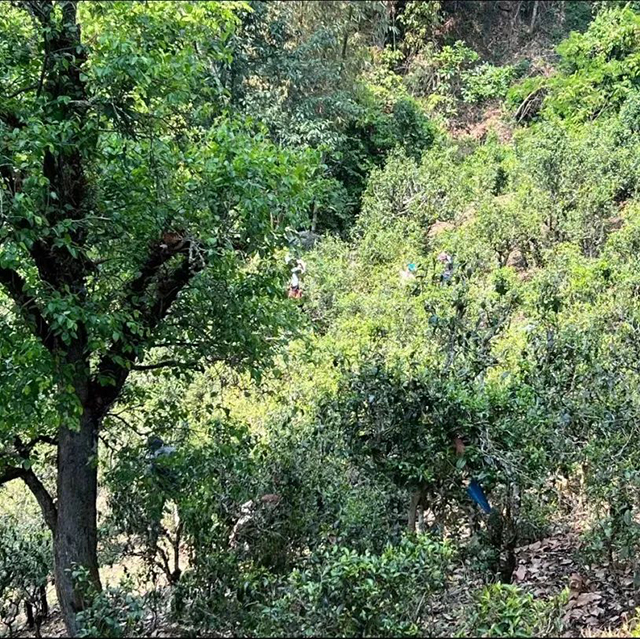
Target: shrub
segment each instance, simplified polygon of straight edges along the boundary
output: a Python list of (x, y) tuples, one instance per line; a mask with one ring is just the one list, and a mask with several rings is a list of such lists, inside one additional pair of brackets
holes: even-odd
[(537, 77), (524, 80), (509, 91), (508, 101), (513, 108), (536, 89), (544, 85), (549, 89), (541, 111), (547, 118), (564, 120), (574, 123), (589, 121), (604, 113), (617, 112), (629, 94), (638, 88), (640, 81), (640, 50), (638, 46), (640, 30), (640, 16), (630, 6), (609, 8), (600, 11), (584, 33), (574, 32), (557, 47), (561, 59), (559, 72), (550, 78)]
[(336, 546), (319, 551), (310, 557), (303, 566), (293, 571), (281, 587), (277, 599), (260, 610), (263, 618), (258, 634), (284, 636), (415, 636), (424, 634), (428, 596), (444, 586), (446, 570), (452, 558), (452, 549), (426, 536), (406, 537), (396, 546), (388, 545), (381, 554), (359, 553), (346, 547)]
[(483, 588), (476, 597), (474, 605), (459, 636), (493, 637), (536, 636), (557, 636), (562, 629), (561, 609), (568, 596), (567, 592), (547, 601), (534, 600), (533, 595), (523, 593), (516, 585), (494, 584)]
[(144, 620), (145, 616), (144, 612), (148, 607), (145, 598), (133, 594), (133, 585), (125, 581), (117, 587), (108, 587), (100, 592), (96, 593), (85, 569), (78, 568), (74, 571), (73, 576), (80, 589), (92, 603), (76, 615), (79, 629), (78, 637), (90, 637), (115, 638), (137, 636), (146, 636), (146, 630)]
[(49, 530), (45, 528), (35, 519), (22, 519), (15, 516), (0, 519), (0, 620), (11, 631), (22, 605), (26, 605), (31, 621), (37, 628), (49, 612), (46, 597), (46, 587), (52, 570), (53, 560), (51, 537)]
[(464, 84), (462, 90), (462, 97), (465, 102), (472, 103), (477, 103), (486, 100), (505, 97), (512, 81), (516, 75), (516, 70), (514, 66), (505, 66), (497, 67), (489, 63), (484, 63), (464, 73)]

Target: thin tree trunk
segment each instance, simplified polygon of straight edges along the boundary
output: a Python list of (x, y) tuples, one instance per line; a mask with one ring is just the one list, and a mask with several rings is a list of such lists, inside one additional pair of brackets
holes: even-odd
[(46, 592), (46, 585), (41, 585), (38, 589), (38, 600), (39, 598), (38, 608), (39, 608), (34, 620), (34, 632), (36, 639), (40, 639), (42, 637), (41, 630), (42, 625), (48, 616), (49, 610)]
[(82, 588), (77, 587), (72, 572), (78, 568), (86, 569), (90, 587), (100, 591), (100, 584), (97, 557), (97, 448), (98, 422), (86, 409), (77, 430), (62, 428), (59, 434), (57, 483), (58, 487), (58, 516), (54, 539), (55, 579), (57, 594), (68, 636), (78, 636), (76, 614), (84, 608)]
[(180, 550), (182, 527), (182, 523), (179, 516), (177, 504), (174, 504), (174, 516), (175, 534), (173, 546), (174, 562), (174, 568), (172, 576), (173, 576), (174, 583), (177, 583), (181, 576), (180, 559)]
[(353, 13), (353, 8), (352, 4), (349, 8), (349, 13), (345, 30), (343, 37), (342, 45), (341, 50), (341, 59), (339, 72), (339, 76), (342, 77), (343, 72), (345, 65), (349, 35), (349, 30), (352, 17)]
[(425, 533), (425, 519), (424, 515), (426, 507), (426, 493), (424, 490), (420, 490), (420, 494), (418, 503), (417, 526), (417, 532), (421, 533)]
[(353, 14), (353, 5), (350, 5), (349, 9), (349, 13), (345, 30), (343, 37), (343, 40), (341, 50), (341, 59), (344, 61), (346, 58), (347, 49), (349, 34), (349, 29), (351, 25), (351, 21)]
[(40, 609), (43, 619), (47, 618), (49, 614), (49, 606), (47, 598), (47, 589), (46, 585), (41, 585), (39, 589)]
[(33, 607), (30, 601), (26, 600), (25, 603), (25, 608), (26, 622), (27, 628), (32, 629), (35, 627), (35, 623), (34, 616)]
[(538, 11), (538, 0), (534, 0), (533, 5), (532, 14), (532, 18), (530, 23), (529, 32), (533, 33), (535, 27)]
[(416, 490), (411, 493), (409, 509), (408, 516), (408, 531), (412, 533), (416, 533), (416, 518), (418, 505), (421, 499), (421, 490)]

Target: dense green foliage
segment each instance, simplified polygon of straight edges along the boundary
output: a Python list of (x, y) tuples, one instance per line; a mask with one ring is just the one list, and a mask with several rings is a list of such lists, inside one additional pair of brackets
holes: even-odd
[(51, 574), (52, 554), (50, 532), (41, 526), (35, 509), (18, 510), (15, 497), (10, 500), (5, 497), (3, 518), (0, 529), (0, 618), (10, 635), (19, 624), (19, 616), (25, 607), (29, 610), (34, 624), (41, 625), (48, 613), (48, 602), (46, 596), (46, 586)]
[[(21, 512), (11, 505), (16, 482), (0, 489), (0, 617), (11, 630), (27, 603), (40, 625), (48, 611), (42, 595), (61, 559), (47, 507), (60, 508), (61, 432), (82, 432), (92, 393), (106, 404), (95, 425), (98, 444), (86, 463), (98, 473), (98, 559), (104, 588), (87, 563), (72, 561), (73, 592), (80, 602), (72, 631), (79, 636), (143, 636), (165, 623), (185, 631), (240, 636), (539, 636), (575, 630), (561, 586), (544, 597), (516, 585), (516, 548), (539, 540), (581, 514), (579, 563), (591, 576), (603, 561), (636, 592), (640, 585), (639, 304), (640, 240), (640, 8), (633, 3), (513, 2), (506, 18), (501, 3), (414, 2), (79, 3), (77, 18), (84, 40), (70, 57), (55, 57), (38, 27), (48, 6), (51, 33), (66, 28), (68, 2), (0, 5), (0, 474), (2, 484), (21, 478), (41, 505), (50, 531), (39, 523), (35, 503)], [(83, 204), (77, 207), (53, 168), (82, 165)], [(480, 43), (491, 29), (505, 36), (491, 47)], [(491, 513), (470, 497), (480, 485)], [(537, 45), (541, 60), (525, 59)]]

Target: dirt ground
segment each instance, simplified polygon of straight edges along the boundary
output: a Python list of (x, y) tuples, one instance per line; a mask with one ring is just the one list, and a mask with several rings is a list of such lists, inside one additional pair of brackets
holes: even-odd
[[(607, 560), (595, 565), (586, 566), (580, 561), (581, 535), (585, 528), (586, 518), (583, 513), (574, 513), (573, 518), (558, 523), (553, 533), (542, 539), (516, 549), (516, 566), (513, 583), (538, 600), (548, 600), (568, 589), (568, 600), (563, 609), (563, 637), (628, 637), (630, 630), (629, 624), (640, 604), (640, 594), (634, 587), (634, 576), (631, 567), (611, 566)], [(483, 587), (479, 579), (462, 565), (454, 574), (446, 599), (433, 608), (439, 636), (454, 636), (459, 629), (459, 620), (471, 602), (473, 594)]]

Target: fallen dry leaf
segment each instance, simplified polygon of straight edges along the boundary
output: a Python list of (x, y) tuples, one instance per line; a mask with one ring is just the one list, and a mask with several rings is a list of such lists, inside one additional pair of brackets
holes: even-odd
[(598, 593), (594, 592), (592, 593), (588, 592), (579, 594), (574, 601), (574, 606), (579, 607), (587, 605), (594, 602), (602, 599), (602, 596)]
[(516, 581), (523, 581), (526, 575), (527, 571), (527, 570), (526, 566), (522, 565), (518, 567), (518, 568), (514, 573), (514, 574)]

